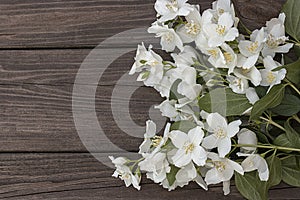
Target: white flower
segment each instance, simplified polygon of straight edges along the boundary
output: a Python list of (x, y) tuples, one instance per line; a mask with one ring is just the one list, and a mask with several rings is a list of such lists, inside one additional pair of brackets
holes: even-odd
[(172, 58), (173, 58), (178, 69), (178, 73), (181, 73), (184, 69), (193, 65), (197, 59), (197, 54), (196, 50), (192, 47), (187, 45), (188, 46), (184, 46), (184, 50), (178, 54), (174, 53), (171, 54)]
[(191, 67), (187, 67), (182, 73), (181, 76), (181, 80), (182, 80), (179, 84), (177, 89), (178, 93), (183, 95), (191, 100), (192, 100), (196, 99), (199, 95), (202, 89), (202, 86), (198, 84), (197, 83), (196, 78), (197, 80), (197, 73), (195, 68)]
[(261, 181), (268, 181), (269, 177), (269, 172), (268, 165), (265, 159), (260, 156), (261, 155), (256, 154), (252, 154), (248, 156), (241, 164), (245, 172), (250, 172), (256, 170), (258, 171), (259, 177)]
[(151, 50), (152, 46), (149, 46), (149, 50), (148, 51), (145, 47), (143, 43), (142, 45), (138, 45), (137, 54), (136, 52), (135, 62), (132, 67), (129, 73), (131, 75), (135, 74), (133, 73), (141, 72), (137, 80), (139, 81), (143, 81), (146, 86), (153, 86), (159, 83), (163, 77), (164, 69), (162, 62), (163, 61), (161, 57), (157, 54)]
[(153, 121), (149, 120), (146, 123), (146, 133), (144, 135), (144, 140), (142, 144), (141, 144), (139, 148), (139, 152), (140, 154), (144, 153), (148, 153), (150, 151), (150, 147), (154, 144), (151, 143), (153, 143), (152, 138), (154, 138), (156, 134), (156, 125)]
[(162, 114), (162, 116), (163, 116), (167, 117), (171, 119), (171, 121), (176, 121), (176, 118), (178, 118), (179, 113), (175, 107), (176, 101), (177, 100), (166, 100), (164, 101), (160, 104), (161, 105), (154, 107), (160, 110)]
[(210, 12), (206, 11), (203, 12), (202, 17), (200, 14), (199, 8), (195, 7), (193, 11), (187, 16), (185, 18), (187, 22), (187, 23), (178, 27), (177, 32), (181, 38), (184, 43), (190, 43), (196, 41), (199, 36), (202, 35), (203, 35), (203, 27), (210, 23), (211, 23), (211, 21), (213, 16)]
[(223, 13), (219, 18), (217, 24), (208, 24), (203, 27), (203, 29), (208, 39), (208, 44), (210, 47), (214, 47), (221, 46), (224, 42), (229, 41), (233, 41), (239, 34), (237, 28), (233, 27), (234, 23), (234, 21), (229, 13)]
[(234, 75), (240, 78), (243, 78), (251, 81), (254, 86), (258, 86), (261, 82), (262, 79), (261, 74), (257, 68), (256, 69), (255, 64), (256, 60), (250, 59), (245, 57), (241, 55), (238, 55), (238, 61), (237, 66), (234, 70)]
[(192, 161), (199, 166), (204, 166), (207, 158), (207, 154), (205, 150), (199, 145), (202, 141), (204, 135), (203, 130), (199, 127), (197, 125), (197, 127), (190, 130), (187, 134), (179, 130), (170, 132), (170, 138), (172, 142), (175, 146), (178, 149), (176, 153), (172, 158), (173, 162), (174, 162), (175, 166), (180, 167), (186, 166), (188, 164)]
[(266, 24), (266, 28), (267, 40), (265, 45), (262, 51), (262, 55), (265, 57), (269, 56), (274, 57), (276, 53), (288, 53), (289, 51), (293, 46), (293, 44), (289, 43), (286, 44), (285, 41), (289, 39), (285, 35), (285, 28), (284, 24), (285, 20), (286, 17), (284, 13), (281, 13), (278, 18), (274, 18), (267, 22)]
[(236, 66), (237, 64), (237, 56), (233, 50), (229, 45), (225, 44), (224, 44), (220, 47), (222, 47), (224, 59), (225, 59), (225, 62), (223, 66), (220, 66), (220, 68), (228, 68), (229, 70), (228, 69), (228, 74), (231, 74)]
[[(184, 120), (188, 120), (197, 122), (197, 117), (196, 117), (194, 112), (190, 107), (190, 106), (185, 103), (183, 104), (176, 104), (176, 100), (164, 100), (159, 106), (155, 106), (155, 108), (159, 109), (161, 112), (163, 116), (170, 118), (171, 121), (177, 121)], [(190, 103), (190, 101), (186, 102), (189, 103)]]
[(282, 69), (278, 71), (271, 71), (274, 69), (280, 66), (281, 66), (281, 64), (273, 60), (271, 56), (267, 56), (263, 61), (265, 69), (260, 70), (260, 71), (262, 78), (261, 85), (264, 86), (270, 86), (270, 88), (275, 85), (280, 84), (281, 82), (285, 77), (286, 73), (286, 69)]
[(243, 123), (239, 120), (234, 121), (228, 124), (227, 123), (226, 119), (224, 117), (217, 113), (212, 113), (207, 116), (206, 121), (208, 125), (208, 131), (214, 133), (204, 138), (202, 145), (204, 147), (208, 149), (212, 149), (218, 146), (218, 150), (219, 156), (224, 158), (230, 151), (231, 149), (231, 137), (235, 136), (238, 132), (239, 130), (239, 126)]
[(128, 160), (127, 159), (123, 157), (119, 157), (115, 159), (113, 156), (109, 156), (110, 159), (115, 166), (121, 166), (125, 164), (125, 162), (126, 164)]
[(196, 43), (197, 47), (200, 49), (202, 53), (207, 55), (210, 56), (208, 60), (215, 68), (227, 68), (229, 69), (228, 74), (232, 73), (234, 68), (237, 64), (237, 55), (236, 55), (231, 47), (225, 43), (219, 47), (209, 47), (207, 38), (205, 36), (201, 35), (197, 38)]
[[(257, 139), (256, 135), (253, 131), (244, 128), (239, 132), (237, 136), (238, 136), (238, 144), (245, 145), (257, 145)], [(249, 152), (251, 153), (255, 151), (256, 149), (256, 147), (241, 147), (242, 152), (245, 153)]]
[(225, 57), (224, 56), (220, 48), (218, 47), (213, 47), (215, 48), (210, 48), (205, 50), (204, 53), (207, 55), (209, 55), (208, 61), (216, 68), (222, 68), (226, 63)]
[(125, 165), (126, 162), (124, 162), (125, 160), (124, 158), (120, 158), (114, 159), (115, 158), (111, 156), (109, 157), (115, 165), (116, 169), (112, 176), (118, 178), (118, 177), (125, 182), (126, 187), (128, 187), (132, 184), (137, 190), (140, 190), (140, 186), (139, 185), (141, 178), (138, 174), (134, 175), (128, 166)]
[(140, 169), (140, 170), (145, 171), (146, 171), (147, 178), (149, 178), (155, 182), (155, 183), (159, 183), (166, 179), (166, 174), (170, 172), (171, 169), (168, 162), (166, 158), (166, 154), (164, 153), (159, 152), (155, 154), (148, 154), (145, 158), (145, 160), (144, 160), (139, 163)]
[(212, 161), (212, 169), (208, 170), (205, 176), (205, 180), (207, 184), (208, 185), (213, 184), (217, 184), (223, 182), (225, 182), (223, 186), (224, 186), (224, 191), (225, 195), (229, 193), (229, 187), (228, 182), (232, 177), (234, 173), (234, 171), (238, 172), (240, 174), (244, 175), (244, 172), (242, 166), (241, 166), (237, 163), (229, 159), (225, 158), (220, 158), (217, 154), (210, 152), (208, 156)]
[(187, 16), (193, 9), (193, 8), (190, 4), (186, 3), (188, 1), (186, 0), (157, 0), (155, 4), (155, 9), (160, 16), (161, 16), (158, 21), (161, 22), (165, 22), (174, 19), (178, 16)]
[(204, 182), (202, 177), (198, 174), (196, 169), (193, 163), (191, 161), (189, 164), (182, 168), (178, 171), (175, 177), (177, 182), (185, 185), (189, 183), (190, 181), (194, 181), (200, 186), (204, 189), (207, 190), (207, 186), (205, 182)]
[(216, 16), (214, 17), (217, 19), (224, 13), (226, 12), (231, 14), (235, 22), (235, 27), (237, 27), (239, 20), (236, 16), (235, 18), (235, 12), (233, 4), (232, 5), (231, 0), (219, 0), (212, 3), (212, 12), (214, 12)]
[(244, 40), (240, 41), (238, 46), (241, 53), (241, 54), (250, 59), (255, 60), (255, 62), (256, 62), (263, 47), (264, 43), (266, 39), (265, 36), (264, 29), (262, 28), (263, 29), (253, 31), (253, 32), (250, 37), (250, 41), (248, 40)]
[(248, 80), (244, 78), (240, 78), (233, 76), (228, 76), (227, 79), (230, 83), (229, 86), (232, 90), (234, 92), (238, 94), (246, 94), (246, 92), (249, 87)]
[(259, 100), (259, 96), (257, 94), (256, 90), (253, 88), (251, 87), (247, 89), (246, 92), (246, 96), (249, 101), (249, 103), (253, 105)]
[(178, 35), (179, 35), (184, 43), (189, 43), (193, 42), (202, 31), (202, 19), (200, 13), (200, 11), (196, 8), (195, 7), (191, 13), (187, 16), (185, 18), (187, 22), (187, 23), (179, 27), (177, 30)]
[(166, 70), (159, 84), (154, 85), (154, 87), (160, 94), (163, 97), (169, 98), (171, 88), (174, 83), (178, 78), (177, 74), (178, 68), (174, 68)]
[(180, 37), (178, 35), (174, 30), (165, 25), (160, 25), (156, 22), (152, 24), (152, 25), (148, 30), (149, 33), (153, 33), (156, 34), (156, 37), (160, 37), (161, 38), (161, 42), (160, 43), (162, 47), (162, 50), (164, 50), (168, 52), (174, 51), (177, 46), (182, 52), (183, 48), (183, 44)]
[[(267, 181), (269, 177), (269, 172), (267, 163), (264, 158), (257, 154), (254, 154), (257, 148), (255, 147), (241, 147), (241, 153), (237, 153), (238, 156), (247, 156), (247, 158), (241, 164), (245, 172), (249, 172), (251, 171), (258, 170), (259, 176), (262, 181)], [(254, 132), (247, 129), (242, 129), (238, 134), (238, 144), (245, 145), (257, 145), (258, 140), (257, 139), (256, 135)]]

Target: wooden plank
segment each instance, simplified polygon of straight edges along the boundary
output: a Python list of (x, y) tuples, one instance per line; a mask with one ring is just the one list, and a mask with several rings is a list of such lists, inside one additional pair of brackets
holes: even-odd
[[(0, 134), (1, 140), (0, 151), (56, 151), (86, 151), (79, 138), (75, 128), (72, 110), (72, 102), (73, 86), (78, 69), (90, 50), (45, 50), (41, 51), (0, 51), (0, 61), (1, 65), (0, 72), (1, 95), (0, 110), (2, 114), (0, 117), (0, 123), (3, 128)], [(85, 77), (80, 84), (86, 85), (83, 90), (73, 96), (75, 103), (81, 103), (79, 110), (87, 114), (92, 111), (93, 106), (91, 103), (94, 97), (86, 92), (95, 86), (99, 85), (97, 90), (95, 102), (99, 121), (108, 137), (118, 146), (127, 150), (136, 150), (141, 139), (130, 137), (118, 128), (113, 117), (111, 107), (111, 99), (115, 85), (122, 75), (127, 74), (133, 62), (134, 52), (123, 55), (108, 67), (102, 66), (103, 60), (108, 59), (113, 49), (107, 49), (108, 53), (99, 58), (88, 62), (93, 66), (80, 74)], [(126, 91), (132, 90), (136, 87), (137, 83), (133, 77), (132, 79), (124, 82), (118, 85), (120, 92), (114, 96), (115, 104), (120, 105), (126, 102), (130, 102), (130, 116), (128, 116), (127, 107), (121, 107), (119, 112), (122, 113), (122, 120), (125, 121), (130, 118), (140, 126), (144, 126), (146, 120), (149, 119), (148, 112), (149, 108), (154, 104), (159, 104), (162, 100), (159, 96), (153, 89), (143, 87), (137, 90), (133, 95), (131, 99), (126, 95)], [(94, 72), (96, 68), (105, 70), (99, 82), (88, 83), (90, 77)], [(88, 130), (94, 130), (91, 126)], [(105, 144), (106, 140), (101, 143)]]
[[(155, 19), (155, 12), (153, 8), (154, 0), (114, 0), (110, 1), (106, 0), (54, 0), (43, 2), (32, 0), (2, 0), (0, 3), (0, 44), (2, 49), (18, 48), (90, 48), (94, 47), (109, 37), (126, 30), (142, 27), (148, 27)], [(237, 11), (247, 26), (251, 29), (259, 27), (263, 25), (265, 21), (278, 15), (280, 9), (285, 0), (269, 0), (265, 1), (253, 0), (234, 0)], [(112, 41), (106, 45), (110, 47), (114, 46), (118, 48), (125, 46), (132, 46), (131, 40), (133, 39), (130, 34), (125, 37), (121, 37), (116, 43)], [(192, 0), (191, 3), (196, 3), (201, 5), (202, 10), (209, 7), (213, 0)], [(137, 37), (145, 40), (145, 33), (139, 33)]]
[[(0, 134), (0, 151), (24, 151), (28, 152), (35, 151), (86, 151), (79, 138), (75, 128), (72, 110), (72, 85), (61, 86), (37, 85), (28, 84), (19, 86), (11, 85), (2, 85), (0, 88), (0, 110), (1, 114), (0, 119), (0, 123), (2, 128)], [(117, 125), (111, 109), (111, 97), (114, 86), (102, 86), (98, 88), (95, 101), (98, 120), (106, 136), (114, 143), (121, 148), (132, 151), (136, 151), (143, 139), (131, 137), (123, 132)], [(127, 107), (120, 107), (118, 111), (122, 120), (126, 122), (131, 119), (140, 126), (144, 125), (146, 120), (149, 119), (148, 112), (149, 108), (154, 104), (159, 104), (162, 100), (154, 89), (142, 87), (136, 91), (130, 99), (126, 99), (126, 95), (121, 93), (114, 96), (115, 104), (121, 105), (125, 102), (130, 102), (129, 109), (130, 116), (128, 116)], [(75, 94), (73, 102), (80, 103), (81, 107), (78, 107), (76, 111), (85, 114), (77, 120), (85, 120), (86, 124), (93, 123), (94, 119), (89, 115), (93, 110), (93, 106), (90, 102), (94, 100), (92, 97), (86, 96), (84, 94)], [(78, 127), (101, 133), (92, 126), (86, 125), (86, 127)], [(129, 86), (124, 86), (120, 90), (127, 91)], [(105, 146), (106, 140), (101, 140), (100, 143)], [(128, 127), (133, 132), (136, 127)], [(140, 137), (145, 133), (141, 130)]]
[[(231, 185), (231, 194), (228, 196), (224, 196), (220, 185), (211, 186), (209, 191), (206, 192), (194, 184), (169, 192), (163, 189), (158, 185), (144, 178), (142, 182), (142, 191), (137, 191), (132, 188), (126, 188), (122, 181), (111, 177), (113, 169), (105, 166), (88, 154), (0, 154), (0, 161), (1, 170), (0, 179), (0, 198), (13, 200), (14, 199), (30, 200), (35, 199), (150, 199), (198, 199), (199, 197), (207, 199), (242, 199), (236, 188)], [(300, 188), (295, 188), (282, 184), (272, 189), (270, 193), (270, 199), (299, 199)]]
[[(63, 85), (73, 85), (75, 81), (76, 75), (81, 65), (85, 60), (87, 56), (91, 53), (91, 50), (44, 50), (40, 51), (30, 50), (11, 50), (9, 51), (0, 51), (0, 84), (12, 85), (23, 84), (56, 85), (60, 86)], [(99, 85), (115, 85), (117, 81), (121, 78), (121, 76), (128, 73), (134, 61), (135, 51), (129, 51), (120, 57), (114, 60), (113, 53), (117, 50), (113, 49), (107, 49), (95, 54), (100, 56), (98, 56), (86, 62), (92, 66), (88, 69), (82, 72), (82, 75), (88, 80), (91, 75), (100, 69), (104, 72), (99, 82), (89, 83), (90, 84)], [(125, 83), (127, 85), (136, 85), (135, 81), (132, 80)], [(108, 60), (112, 60), (112, 64), (107, 66), (104, 64)], [(87, 82), (83, 82), (82, 84), (89, 84)]]

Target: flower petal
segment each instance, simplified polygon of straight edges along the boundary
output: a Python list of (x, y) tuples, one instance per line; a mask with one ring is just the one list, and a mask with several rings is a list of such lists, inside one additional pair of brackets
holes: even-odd
[(170, 138), (172, 142), (175, 146), (175, 147), (180, 148), (182, 148), (187, 141), (189, 140), (187, 134), (181, 131), (177, 130), (173, 131), (171, 131), (170, 134)]
[(223, 189), (224, 195), (228, 195), (230, 192), (230, 181), (224, 181), (223, 184)]
[(195, 177), (196, 179), (197, 173), (196, 169), (193, 163), (191, 161), (188, 165), (181, 169), (180, 169), (176, 175), (176, 181), (181, 182), (187, 182), (192, 181)]
[(244, 171), (242, 166), (235, 162), (231, 160), (227, 159), (230, 166), (237, 172), (242, 175), (244, 175)]
[(225, 138), (219, 140), (218, 147), (218, 152), (220, 157), (223, 158), (230, 152), (231, 148), (231, 142), (230, 138), (225, 137)]
[(222, 182), (222, 181), (219, 176), (219, 174), (216, 168), (213, 168), (211, 169), (207, 172), (205, 177), (205, 181), (207, 185), (213, 184), (217, 184), (221, 182)]
[(188, 132), (188, 136), (190, 141), (194, 143), (193, 144), (197, 145), (201, 145), (200, 144), (203, 139), (204, 135), (203, 129), (202, 131), (201, 127), (198, 126), (192, 129)]
[(207, 123), (212, 130), (219, 130), (217, 129), (221, 128), (225, 129), (227, 126), (227, 122), (225, 118), (218, 113), (212, 113), (207, 116)]
[(227, 134), (229, 138), (230, 136), (230, 138), (236, 135), (239, 131), (239, 127), (242, 123), (241, 120), (238, 120), (234, 121), (230, 123), (229, 124), (227, 128)]
[(212, 149), (216, 147), (217, 147), (218, 139), (214, 136), (216, 135), (210, 135), (208, 136), (203, 139), (202, 146), (206, 148), (207, 149)]
[(173, 161), (175, 166), (180, 167), (180, 168), (184, 166), (185, 166), (190, 163), (192, 159), (191, 158), (191, 154), (186, 154), (184, 150), (183, 149), (179, 149), (176, 153), (172, 158)]
[(192, 159), (195, 163), (196, 164), (199, 166), (204, 166), (206, 163), (207, 157), (207, 153), (202, 147), (198, 146), (197, 145), (192, 153)]

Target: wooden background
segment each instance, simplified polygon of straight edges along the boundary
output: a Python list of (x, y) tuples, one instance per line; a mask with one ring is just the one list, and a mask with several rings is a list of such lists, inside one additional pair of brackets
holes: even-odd
[[(81, 142), (75, 128), (72, 115), (72, 93), (73, 85), (77, 71), (85, 58), (93, 48), (107, 38), (120, 32), (134, 28), (149, 26), (155, 18), (155, 13), (153, 9), (154, 0), (0, 0), (0, 155), (0, 199), (134, 199), (242, 199), (233, 185), (231, 195), (224, 198), (221, 185), (211, 186), (209, 192), (205, 192), (194, 184), (170, 193), (147, 180), (143, 180), (141, 192), (126, 187), (120, 180), (111, 177), (113, 170), (97, 161), (86, 149)], [(129, 70), (133, 62), (134, 52), (131, 52), (114, 61), (98, 84), (96, 99), (96, 108), (99, 121), (104, 128), (106, 135), (116, 145), (129, 151), (137, 151), (141, 139), (131, 137), (123, 133), (114, 123), (110, 106), (110, 98), (116, 81)], [(263, 25), (265, 21), (278, 15), (284, 0), (234, 0), (237, 12), (247, 26), (252, 29)], [(136, 123), (143, 125), (148, 118), (147, 111), (151, 105), (159, 103), (161, 100), (152, 89), (142, 87), (133, 94), (131, 101), (131, 115)], [(283, 184), (270, 190), (270, 199), (300, 199), (300, 189)], [(194, 0), (190, 2), (200, 4), (202, 9), (208, 8), (213, 0)], [(104, 48), (126, 48), (126, 43), (121, 45), (115, 44)], [(78, 97), (78, 101), (85, 101), (84, 97)], [(125, 41), (131, 38), (124, 38)]]

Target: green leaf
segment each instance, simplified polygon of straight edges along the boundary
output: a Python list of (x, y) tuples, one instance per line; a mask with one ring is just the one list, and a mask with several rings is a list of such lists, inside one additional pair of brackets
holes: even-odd
[(200, 99), (199, 102), (199, 107), (205, 111), (210, 113), (214, 112), (218, 112), (220, 114), (224, 116), (233, 116), (240, 115), (245, 112), (245, 111), (251, 107), (251, 105), (245, 95), (237, 94), (233, 93), (231, 89), (218, 88), (211, 91)]
[(292, 63), (285, 65), (279, 67), (274, 69), (273, 71), (277, 71), (283, 68), (285, 68), (287, 71), (286, 78), (293, 83), (297, 85), (299, 85), (300, 83), (300, 59), (298, 59), (298, 60)]
[(259, 131), (257, 131), (255, 132), (259, 141), (263, 143), (268, 144), (270, 143), (268, 139), (264, 133)]
[(284, 182), (288, 184), (293, 186), (300, 187), (300, 157), (298, 156), (292, 156), (292, 157), (285, 159), (282, 160), (282, 177)]
[(257, 93), (257, 94), (259, 97), (260, 98), (264, 97), (266, 95), (268, 88), (269, 87), (259, 86), (257, 87), (255, 87), (255, 89)]
[(244, 176), (239, 174), (240, 173), (235, 172), (235, 184), (240, 193), (246, 198), (250, 200), (267, 200), (268, 198), (267, 182), (261, 182), (258, 176), (257, 170), (252, 172), (243, 174), (245, 175)]
[[(292, 148), (293, 146), (290, 142), (285, 133), (284, 133), (280, 135), (276, 138), (275, 139), (273, 142), (276, 146), (288, 147)], [(290, 151), (284, 151), (287, 153), (292, 152)]]
[(173, 84), (171, 87), (170, 92), (169, 99), (172, 100), (177, 100), (184, 97), (184, 96), (178, 93), (177, 88), (178, 90), (178, 85), (183, 81), (179, 79), (177, 79)]
[(196, 127), (197, 125), (193, 122), (186, 120), (182, 121), (179, 121), (172, 124), (170, 128), (171, 132), (173, 130), (179, 130), (186, 133), (190, 130)]
[(273, 112), (279, 115), (284, 116), (291, 116), (300, 112), (300, 99), (296, 96), (290, 94), (286, 94), (283, 99), (281, 104), (278, 106), (272, 109)]
[(267, 181), (268, 187), (269, 188), (273, 186), (277, 185), (281, 182), (282, 178), (282, 171), (281, 162), (279, 158), (275, 155), (269, 156), (266, 160), (268, 164), (269, 170), (269, 180)]
[(239, 173), (235, 173), (235, 183), (237, 188), (244, 197), (250, 200), (264, 200), (268, 199), (268, 191), (270, 187), (277, 185), (281, 182), (282, 178), (282, 171), (281, 162), (279, 158), (275, 155), (272, 155), (266, 159), (269, 169), (269, 180), (266, 182), (260, 180), (257, 171), (254, 171), (249, 173), (245, 173), (244, 176), (240, 175)]
[(170, 186), (172, 186), (174, 183), (176, 179), (176, 176), (177, 172), (181, 169), (173, 165), (169, 166), (171, 167), (171, 169), (169, 173), (167, 175), (166, 173), (167, 179), (168, 181)]
[(296, 148), (300, 147), (300, 134), (296, 132), (290, 124), (290, 120), (287, 120), (285, 123), (284, 127), (286, 131), (286, 135), (288, 139), (292, 146), (292, 147)]
[(285, 28), (286, 26), (286, 32), (291, 36), (298, 41), (300, 40), (300, 14), (299, 10), (300, 6), (300, 1), (298, 0), (287, 0), (283, 7), (283, 11), (286, 15)]
[(300, 57), (300, 46), (294, 45), (294, 48), (293, 48), (297, 57)]
[(251, 112), (250, 120), (256, 119), (257, 118), (266, 110), (270, 108), (273, 108), (279, 105), (282, 101), (284, 97), (285, 89), (285, 85), (281, 84), (272, 87), (268, 94), (267, 94), (261, 99), (255, 103)]

